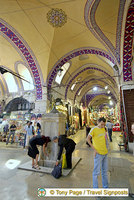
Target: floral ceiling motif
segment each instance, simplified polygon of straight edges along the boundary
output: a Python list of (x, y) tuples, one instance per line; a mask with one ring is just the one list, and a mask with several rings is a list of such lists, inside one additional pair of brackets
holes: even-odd
[(65, 12), (61, 9), (55, 8), (56, 9), (52, 8), (47, 14), (47, 20), (52, 26), (57, 28), (58, 27), (62, 27), (67, 21), (67, 16)]

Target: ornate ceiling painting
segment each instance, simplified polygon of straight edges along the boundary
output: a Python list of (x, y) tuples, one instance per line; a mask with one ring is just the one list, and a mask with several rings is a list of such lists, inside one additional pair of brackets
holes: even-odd
[[(121, 49), (121, 39), (122, 23), (124, 11), (125, 4), (126, 0), (117, 0), (114, 12), (111, 11), (110, 15), (108, 15), (108, 20), (106, 17), (106, 22), (116, 16), (116, 18), (114, 24), (115, 26), (113, 32), (114, 32), (112, 38), (114, 38), (114, 40), (112, 40), (110, 36), (111, 32), (109, 30), (109, 33), (103, 29), (101, 22), (101, 20), (99, 23), (98, 17), (98, 13), (96, 12), (103, 12), (102, 7), (103, 9), (103, 4), (107, 2), (106, 1), (96, 0), (87, 0), (85, 5), (84, 14), (84, 18), (86, 25), (90, 31), (104, 46), (107, 50), (95, 48), (93, 47), (85, 47), (87, 48), (82, 47), (72, 51), (68, 53), (61, 58), (59, 60), (54, 66), (50, 72), (48, 76), (47, 82), (48, 84), (48, 91), (51, 90), (52, 85), (56, 75), (58, 71), (61, 67), (63, 65), (67, 62), (72, 60), (76, 57), (85, 54), (93, 54), (104, 57), (111, 61), (114, 65), (120, 66), (120, 61), (121, 57), (120, 53)], [(66, 80), (65, 99), (69, 98), (68, 97), (68, 92), (71, 87), (72, 84), (75, 83), (78, 76), (82, 76), (83, 71), (90, 69), (95, 70), (97, 70), (104, 73), (105, 75), (109, 76), (109, 80), (111, 80), (111, 83), (115, 83), (116, 86), (117, 84), (114, 78), (110, 77), (110, 75), (103, 70), (98, 68), (98, 69), (92, 67), (90, 68), (86, 68), (82, 70), (78, 70), (78, 72), (74, 71), (74, 76), (69, 78), (67, 82)], [(82, 89), (89, 82), (93, 82), (91, 81), (98, 77), (94, 77), (94, 79), (91, 79), (87, 81), (85, 77), (85, 83), (83, 84), (77, 84), (77, 92), (73, 91), (75, 92), (74, 97), (74, 104), (79, 93)], [(111, 94), (113, 99), (117, 102), (117, 93), (115, 97), (113, 93)], [(103, 85), (109, 84), (103, 81), (102, 82), (106, 83)], [(73, 67), (73, 65), (70, 66)], [(87, 36), (88, 38), (88, 33)], [(90, 33), (89, 36), (90, 38)], [(75, 89), (76, 91), (76, 86)]]
[[(101, 99), (102, 105), (107, 104), (108, 94), (104, 89), (107, 84), (109, 88), (111, 97), (116, 103), (119, 98), (119, 79), (121, 79), (120, 73), (124, 72), (122, 82), (132, 81), (132, 72), (131, 68), (132, 56), (133, 32), (134, 23), (133, 18), (134, 0), (77, 0), (73, 1), (49, 0), (29, 0), (12, 0), (12, 7), (10, 1), (0, 0), (1, 5), (0, 10), (0, 33), (1, 51), (2, 57), (0, 64), (15, 71), (15, 63), (19, 62), (22, 63), (28, 67), (32, 75), (36, 91), (36, 99), (41, 100), (44, 96), (43, 92), (47, 93), (43, 88), (44, 82), (49, 94), (53, 95), (54, 91), (53, 88), (61, 89), (62, 96), (65, 101), (69, 101), (71, 99), (73, 103), (81, 102), (83, 98), (87, 95), (88, 105), (94, 98), (105, 97)], [(62, 79), (60, 84), (56, 83), (55, 79), (59, 71), (67, 63), (71, 63)], [(10, 93), (4, 81), (4, 77), (1, 73), (0, 78), (1, 91), (6, 94)], [(95, 86), (102, 89), (99, 94), (89, 94), (89, 90)], [(17, 77), (15, 82), (20, 86), (20, 82)], [(71, 90), (72, 85), (77, 83), (73, 90)], [(55, 97), (59, 98), (58, 93), (55, 93)], [(4, 52), (3, 51), (4, 44), (6, 45)], [(10, 58), (7, 63), (6, 57)], [(117, 70), (113, 67), (117, 65)]]
[(47, 14), (47, 19), (50, 24), (54, 27), (59, 28), (57, 27), (62, 27), (67, 21), (67, 16), (63, 10), (61, 9), (55, 8), (57, 9), (51, 9)]

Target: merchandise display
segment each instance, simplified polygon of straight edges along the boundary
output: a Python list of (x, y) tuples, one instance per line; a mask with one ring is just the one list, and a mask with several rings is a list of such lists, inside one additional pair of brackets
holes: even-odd
[(115, 132), (116, 131), (120, 132), (121, 131), (119, 123), (116, 123), (113, 127), (113, 131)]
[[(3, 119), (1, 117), (0, 126), (0, 142), (7, 142), (8, 136), (9, 138), (10, 131), (10, 127), (13, 122), (16, 126), (17, 127), (15, 131), (13, 143), (17, 145), (15, 146), (21, 147), (25, 147), (26, 131), (25, 129), (27, 121), (31, 121), (34, 128), (34, 130), (36, 135), (36, 128), (37, 130), (36, 124), (39, 123), (40, 123), (41, 117), (40, 113), (39, 115), (38, 113), (37, 117), (33, 118), (33, 114), (28, 114), (21, 112), (13, 112), (9, 115), (11, 116), (5, 115)], [(8, 145), (9, 144), (12, 142), (12, 134), (9, 139)]]

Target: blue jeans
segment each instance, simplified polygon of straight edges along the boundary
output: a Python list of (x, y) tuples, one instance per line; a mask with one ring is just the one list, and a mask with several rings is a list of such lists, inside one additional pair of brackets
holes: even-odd
[(103, 189), (104, 188), (108, 188), (108, 178), (107, 174), (108, 168), (108, 161), (107, 154), (105, 155), (96, 154), (96, 157), (94, 159), (94, 163), (93, 178), (93, 188), (98, 188), (98, 176), (100, 173), (100, 169), (101, 167), (102, 182)]
[(11, 145), (14, 141), (14, 139), (15, 131), (11, 131), (9, 134), (9, 136), (8, 136), (6, 144), (10, 143), (9, 142), (9, 140), (12, 134), (12, 136)]
[(26, 145), (26, 134), (22, 135), (24, 136), (24, 140), (23, 147), (24, 149)]
[(108, 133), (110, 141), (112, 142), (112, 129), (108, 129)]

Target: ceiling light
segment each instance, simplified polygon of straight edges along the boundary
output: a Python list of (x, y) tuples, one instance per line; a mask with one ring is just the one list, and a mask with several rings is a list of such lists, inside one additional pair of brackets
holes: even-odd
[(94, 86), (93, 91), (97, 91), (98, 89), (99, 88), (95, 87)]
[(108, 86), (105, 86), (106, 91), (108, 88)]
[(76, 80), (79, 81), (83, 78), (81, 77), (80, 77)]
[(111, 101), (108, 102), (110, 103), (108, 104), (113, 105), (113, 102)]
[(110, 94), (110, 90), (108, 90), (107, 93)]
[(110, 95), (108, 98), (109, 99), (111, 99)]

